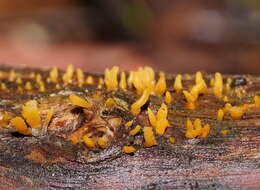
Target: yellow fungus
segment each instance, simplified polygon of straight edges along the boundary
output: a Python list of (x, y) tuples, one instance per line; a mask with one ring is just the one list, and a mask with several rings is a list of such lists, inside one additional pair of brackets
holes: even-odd
[(228, 93), (232, 92), (231, 91), (232, 78), (229, 77), (229, 79), (228, 77), (225, 85), (225, 91)]
[(30, 82), (28, 80), (25, 85), (25, 89), (28, 90), (32, 90), (32, 86)]
[(260, 106), (260, 98), (257, 94), (255, 97), (254, 95), (254, 105), (256, 106)]
[(233, 106), (229, 103), (226, 103), (223, 109), (225, 112), (230, 110), (232, 107)]
[(176, 141), (177, 140), (173, 137), (169, 137), (169, 140), (168, 138), (169, 143), (174, 144)]
[(178, 74), (175, 79), (174, 85), (173, 88), (178, 92), (180, 92), (181, 91), (183, 87), (182, 86), (182, 75)]
[(59, 82), (58, 81), (58, 71), (57, 67), (53, 67), (50, 71), (49, 76), (50, 82), (55, 83)]
[(95, 143), (94, 140), (86, 135), (83, 136), (83, 141), (85, 145), (89, 148), (94, 148), (95, 147)]
[(228, 134), (230, 132), (227, 130), (221, 130), (220, 133), (224, 136)]
[(156, 145), (157, 145), (157, 144), (153, 131), (154, 130), (150, 127), (144, 127), (143, 131), (144, 133), (144, 139), (145, 141), (144, 146), (146, 147), (150, 147)]
[(210, 131), (210, 126), (211, 125), (208, 124), (204, 125), (202, 129), (202, 133), (199, 135), (201, 139), (202, 137), (203, 139), (207, 137), (209, 135)]
[(79, 140), (76, 136), (70, 136), (69, 139), (71, 142), (71, 143), (75, 145), (76, 144), (80, 141)]
[(153, 69), (149, 67), (141, 67), (135, 72), (133, 72), (133, 82), (132, 80), (133, 85), (136, 89), (138, 93), (142, 93), (145, 89), (147, 89), (151, 92), (155, 91), (154, 90), (155, 82), (154, 74), (155, 76)]
[(237, 106), (233, 106), (229, 111), (230, 111), (231, 118), (234, 120), (238, 120), (241, 119), (242, 115), (243, 117), (244, 112), (242, 108)]
[(164, 135), (166, 129), (169, 125), (169, 123), (167, 119), (163, 118), (162, 119), (158, 119), (156, 122), (156, 124), (155, 129), (157, 134), (161, 136)]
[(22, 80), (19, 76), (16, 80), (17, 85), (18, 84), (22, 84)]
[(184, 89), (183, 93), (187, 102), (187, 108), (191, 110), (194, 110), (195, 108), (195, 104), (196, 98), (187, 91), (185, 90)]
[(143, 93), (141, 97), (135, 102), (131, 105), (131, 113), (135, 115), (139, 114), (141, 110), (141, 108), (149, 99), (150, 93), (148, 89), (146, 89)]
[(185, 137), (191, 139), (195, 138), (197, 135), (196, 131), (194, 130), (187, 130), (185, 134)]
[(6, 90), (7, 88), (6, 84), (5, 83), (1, 83), (1, 90)]
[(218, 121), (222, 121), (224, 116), (224, 112), (223, 109), (219, 109), (217, 113), (217, 119)]
[(120, 77), (119, 87), (122, 89), (126, 89), (127, 87), (126, 80), (126, 76), (125, 72), (121, 72)]
[(196, 98), (187, 91), (185, 90), (184, 89), (183, 93), (187, 102), (195, 102), (196, 100)]
[(1, 71), (0, 72), (0, 79), (3, 79), (5, 75), (5, 73)]
[(72, 82), (73, 75), (74, 71), (74, 68), (72, 64), (69, 64), (67, 67), (66, 72), (63, 74), (62, 78), (64, 83), (67, 84), (73, 83)]
[(123, 146), (123, 152), (127, 153), (128, 154), (136, 152), (136, 149), (132, 146)]
[(8, 80), (12, 82), (15, 81), (16, 77), (16, 73), (13, 69), (9, 72), (8, 79)]
[(44, 124), (44, 126), (48, 126), (53, 116), (54, 112), (54, 108), (52, 106), (51, 108), (48, 112), (45, 119)]
[(39, 91), (41, 92), (45, 92), (45, 85), (43, 81), (39, 81), (38, 86), (39, 84)]
[(127, 81), (127, 85), (130, 87), (132, 87), (133, 83), (134, 76), (134, 72), (132, 71), (130, 71)]
[(230, 99), (226, 96), (224, 96), (223, 99), (224, 102), (228, 102), (229, 100)]
[(168, 113), (168, 109), (166, 104), (165, 106), (164, 102), (159, 109), (156, 115), (152, 112), (150, 108), (148, 108), (148, 116), (150, 123), (155, 129), (157, 134), (162, 135), (164, 134), (166, 129), (169, 125), (169, 123), (167, 119)]
[(167, 87), (166, 84), (165, 74), (164, 73), (160, 73), (159, 76), (158, 82), (156, 83), (155, 88), (155, 93), (158, 95), (163, 95), (166, 90)]
[(86, 100), (74, 94), (71, 94), (69, 97), (70, 100), (73, 105), (74, 103), (74, 105), (89, 109), (91, 106), (91, 104)]
[(222, 97), (223, 87), (223, 82), (222, 75), (219, 73), (215, 73), (215, 74), (214, 84), (213, 91), (216, 97), (220, 98)]
[(107, 141), (103, 138), (98, 138), (97, 143), (98, 144), (100, 148), (104, 149), (108, 147)]
[(79, 68), (77, 68), (76, 71), (77, 80), (78, 84), (79, 87), (83, 87), (81, 86), (83, 85), (85, 81), (84, 82), (85, 78), (83, 71)]
[(140, 125), (136, 125), (134, 129), (133, 129), (128, 133), (132, 136), (136, 136), (135, 135), (140, 132), (141, 128), (141, 126)]
[(35, 79), (37, 83), (40, 83), (42, 81), (42, 77), (41, 74), (37, 74)]
[(147, 111), (148, 111), (148, 116), (150, 124), (154, 127), (156, 126), (156, 122), (157, 120), (155, 115), (149, 107)]
[(206, 87), (204, 83), (202, 82), (200, 83), (199, 83), (195, 85), (191, 88), (190, 94), (193, 96), (196, 101), (198, 97), (200, 94), (207, 92), (206, 91)]
[(202, 133), (202, 129), (201, 120), (199, 119), (195, 119), (194, 124), (194, 129), (196, 132), (196, 134), (197, 136), (201, 134)]
[(207, 88), (206, 82), (204, 80), (201, 72), (196, 72), (195, 78), (195, 82), (197, 86), (198, 84), (198, 92), (199, 94), (203, 93), (202, 94), (206, 92)]
[(189, 131), (193, 130), (193, 128), (194, 128), (192, 123), (190, 119), (187, 119), (186, 124), (188, 132)]
[(107, 87), (108, 90), (112, 90), (118, 88), (118, 83), (117, 76), (119, 69), (119, 67), (115, 66), (110, 70), (108, 69), (105, 70), (105, 83)]
[(5, 113), (1, 116), (0, 125), (0, 126), (4, 128), (8, 126), (10, 121), (12, 117), (12, 114), (10, 113)]
[(186, 109), (193, 110), (196, 108), (196, 107), (194, 102), (188, 102), (186, 106), (188, 108)]
[(89, 75), (86, 79), (86, 84), (93, 85), (94, 83), (94, 78), (93, 77)]
[(239, 98), (243, 97), (242, 96), (242, 94), (240, 90), (237, 90), (236, 92), (236, 96)]
[(98, 85), (102, 85), (100, 86), (104, 85), (104, 80), (101, 76), (98, 80)]
[(47, 77), (46, 82), (49, 83), (51, 82), (50, 77)]
[(171, 104), (172, 100), (172, 97), (170, 92), (168, 91), (166, 91), (164, 100), (166, 104)]
[(185, 136), (187, 138), (192, 139), (196, 137), (197, 135), (196, 136), (196, 131), (194, 130), (190, 131), (186, 131)]
[(113, 98), (108, 98), (105, 103), (106, 107), (109, 109), (110, 109), (114, 106), (114, 102)]
[(34, 74), (36, 73), (32, 72), (29, 74), (29, 78), (34, 79), (36, 75)]
[(38, 108), (38, 104), (36, 100), (31, 100), (27, 102), (22, 106), (22, 115), (31, 128), (37, 128), (41, 127), (41, 120), (40, 113)]
[(56, 89), (60, 89), (60, 87), (61, 89), (60, 84), (56, 84), (55, 87)]
[(214, 87), (215, 80), (213, 79), (215, 78), (211, 78), (210, 81), (210, 87)]
[(196, 71), (195, 78), (195, 83), (197, 84), (203, 82), (204, 82), (202, 75), (202, 74), (199, 70), (197, 73)]
[(127, 127), (131, 127), (133, 123), (133, 120), (131, 120), (125, 123), (126, 128)]
[(24, 135), (30, 135), (31, 133), (31, 131), (27, 126), (24, 120), (20, 117), (16, 117), (11, 120), (11, 125), (15, 127), (18, 132)]
[(247, 110), (249, 108), (254, 106), (254, 104), (244, 104), (241, 106), (242, 110)]
[(186, 138), (192, 139), (197, 137), (198, 135), (201, 138), (205, 138), (209, 135), (210, 131), (210, 126), (207, 124), (202, 127), (201, 122), (201, 120), (200, 119), (196, 119), (194, 122), (194, 126), (192, 123), (188, 118), (186, 125), (187, 127), (186, 133), (185, 134)]
[(166, 119), (168, 115), (168, 109), (167, 105), (163, 103), (159, 109), (156, 116), (157, 120), (162, 119)]

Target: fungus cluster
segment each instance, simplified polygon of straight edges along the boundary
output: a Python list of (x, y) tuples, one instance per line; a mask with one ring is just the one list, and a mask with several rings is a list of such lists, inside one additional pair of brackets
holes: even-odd
[[(183, 109), (190, 110), (196, 110), (202, 95), (213, 96), (217, 101), (222, 102), (224, 106), (217, 109), (215, 113), (216, 121), (221, 122), (226, 119), (237, 120), (242, 119), (246, 111), (260, 106), (260, 99), (258, 95), (254, 96), (250, 104), (237, 105), (230, 101), (234, 95), (240, 97), (245, 93), (243, 90), (235, 91), (232, 88), (232, 80), (229, 76), (226, 80), (220, 73), (215, 73), (213, 78), (203, 77), (202, 72), (197, 72), (193, 81), (193, 77), (187, 74), (183, 76), (179, 74), (175, 76), (169, 76), (162, 72), (156, 74), (152, 68), (148, 67), (140, 67), (136, 71), (124, 72), (120, 72), (119, 67), (114, 66), (110, 69), (106, 69), (103, 76), (95, 76), (87, 75), (79, 68), (74, 69), (73, 65), (68, 65), (66, 72), (61, 72), (55, 67), (49, 71), (48, 76), (44, 76), (39, 72), (34, 72), (23, 74), (13, 69), (8, 72), (1, 71), (0, 76), (1, 80), (0, 85), (0, 90), (11, 90), (9, 83), (15, 83), (17, 91), (21, 92), (25, 91), (32, 94), (36, 91), (40, 93), (45, 93), (52, 85), (55, 90), (63, 90), (67, 88), (71, 85), (81, 89), (87, 92), (87, 86), (91, 85), (103, 93), (110, 93), (120, 90), (126, 92), (130, 91), (134, 93), (135, 101), (125, 108), (127, 113), (133, 116), (131, 120), (124, 120), (123, 126), (132, 138), (142, 135), (144, 147), (150, 147), (158, 145), (158, 136), (166, 137), (171, 145), (177, 141), (172, 134), (167, 134), (167, 130), (174, 126), (169, 120), (169, 108), (173, 109), (176, 102), (175, 95), (181, 96), (184, 103)], [(20, 114), (16, 114), (9, 112), (2, 113), (0, 119), (0, 125), (4, 128), (12, 127), (18, 132), (24, 135), (38, 135), (40, 130), (48, 128), (54, 117), (56, 112), (54, 107), (50, 107), (44, 114), (39, 107), (38, 99), (34, 99), (23, 103), (20, 108)], [(107, 137), (103, 136), (94, 137), (85, 133), (86, 128), (80, 132), (80, 135), (71, 135), (67, 138), (73, 144), (83, 143), (87, 148), (92, 149), (99, 148), (104, 149), (108, 147), (110, 142)], [(193, 122), (188, 118), (185, 126), (181, 126), (186, 129), (184, 136), (188, 139), (198, 138), (203, 139), (208, 137), (213, 126), (208, 123), (201, 124), (204, 122), (197, 118)], [(97, 106), (91, 99), (79, 93), (68, 93), (67, 98), (70, 105), (89, 111), (93, 111)], [(111, 111), (117, 104), (116, 100), (111, 97), (100, 97), (100, 94), (96, 93), (91, 98), (102, 99), (103, 103), (98, 104)], [(122, 146), (123, 153), (133, 153), (138, 151), (134, 144)], [(161, 101), (157, 107), (150, 104), (151, 98), (155, 96)], [(141, 116), (146, 117), (148, 122), (144, 123), (138, 121)], [(221, 134), (226, 135), (229, 131), (222, 129)], [(190, 81), (189, 85), (183, 83), (184, 79)]]
[(206, 125), (202, 126), (201, 121), (200, 119), (196, 119), (192, 125), (191, 119), (190, 121), (188, 118), (187, 123), (187, 129), (185, 135), (187, 138), (192, 139), (197, 138), (195, 137), (205, 138), (209, 135), (210, 131), (210, 125), (208, 124), (204, 124)]

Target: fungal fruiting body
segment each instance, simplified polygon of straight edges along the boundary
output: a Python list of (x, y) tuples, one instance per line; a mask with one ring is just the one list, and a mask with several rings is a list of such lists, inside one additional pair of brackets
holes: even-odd
[(224, 112), (223, 109), (219, 109), (217, 113), (217, 119), (218, 121), (222, 121), (224, 116)]
[(111, 109), (112, 108), (114, 104), (114, 100), (112, 98), (108, 98), (105, 103), (107, 108)]
[(195, 84), (191, 89), (189, 93), (187, 90), (182, 91), (186, 99), (187, 103), (187, 108), (191, 110), (194, 110), (195, 108), (195, 103), (197, 100), (199, 95), (207, 92), (207, 86), (202, 76), (201, 72), (197, 72), (196, 74), (195, 83)]
[(202, 128), (201, 120), (200, 119), (196, 119), (194, 122), (194, 124), (192, 124), (191, 120), (188, 119), (187, 122), (187, 128), (185, 136), (190, 139), (191, 139), (195, 138), (199, 136), (201, 138), (205, 138), (209, 135), (210, 131), (210, 127), (209, 124), (205, 124)]
[(131, 120), (125, 123), (126, 128), (127, 127), (131, 127), (133, 123), (133, 120)]
[(155, 87), (155, 75), (153, 69), (149, 67), (143, 67), (145, 68), (140, 67), (137, 71), (133, 72), (131, 77), (132, 77), (131, 81), (129, 78), (130, 85), (132, 83), (133, 85), (136, 89), (138, 93), (141, 93), (145, 91), (153, 92)]
[[(176, 130), (188, 139), (204, 139), (214, 132), (215, 127), (220, 126), (225, 123), (245, 119), (252, 110), (259, 109), (260, 103), (259, 94), (246, 94), (246, 88), (233, 89), (233, 79), (216, 72), (213, 78), (198, 72), (193, 76), (179, 74), (175, 76), (167, 75), (161, 71), (158, 75), (151, 67), (141, 67), (134, 71), (121, 72), (117, 66), (105, 70), (104, 75), (94, 75), (86, 74), (79, 68), (69, 65), (64, 73), (54, 66), (47, 74), (40, 72), (22, 72), (12, 69), (0, 71), (0, 82), (1, 92), (13, 92), (24, 95), (21, 99), (15, 100), (12, 106), (10, 100), (2, 98), (0, 113), (0, 129), (16, 131), (23, 135), (38, 137), (42, 135), (57, 135), (73, 145), (81, 146), (90, 151), (102, 150), (110, 147), (117, 137), (121, 137), (125, 142), (121, 148), (124, 153), (131, 154), (143, 146), (146, 148), (155, 146), (164, 141), (175, 146), (175, 142), (182, 143), (178, 135), (172, 131)], [(224, 136), (231, 132), (223, 128), (218, 130), (218, 134)], [(244, 97), (249, 97), (243, 104), (233, 100), (238, 96), (242, 101)], [(214, 110), (210, 108), (210, 103), (215, 104)], [(209, 112), (210, 117), (202, 117)], [(193, 114), (197, 116), (188, 117)], [(5, 106), (10, 108), (5, 110)]]
[(162, 135), (164, 134), (166, 129), (169, 125), (169, 122), (167, 118), (168, 114), (168, 110), (167, 106), (163, 103), (158, 111), (156, 116), (156, 120), (155, 129), (157, 134)]
[(59, 82), (58, 81), (58, 71), (57, 67), (53, 67), (50, 72), (49, 76), (50, 82), (55, 83)]
[(223, 82), (222, 75), (219, 73), (215, 73), (214, 84), (213, 91), (216, 97), (221, 98), (222, 96), (223, 86)]
[(128, 154), (136, 152), (136, 149), (132, 146), (124, 146), (123, 149), (124, 152)]
[(90, 108), (91, 106), (91, 104), (86, 100), (74, 94), (71, 94), (69, 97), (70, 100), (72, 104), (82, 107), (86, 108)]
[(119, 86), (121, 89), (126, 89), (127, 87), (126, 79), (126, 75), (125, 72), (121, 72)]
[(136, 125), (135, 128), (130, 131), (130, 135), (134, 136), (135, 135), (141, 130), (141, 126), (140, 125)]
[(81, 69), (77, 68), (76, 72), (77, 76), (77, 79), (79, 87), (83, 87), (81, 86), (83, 85), (85, 81), (85, 77), (83, 71)]
[(32, 129), (33, 128), (37, 128), (41, 126), (41, 120), (39, 111), (37, 105), (38, 104), (37, 101), (33, 100), (28, 101), (24, 106), (23, 104), (22, 110), (22, 114), (25, 119)]
[(104, 80), (108, 90), (112, 90), (118, 88), (118, 81), (117, 76), (119, 69), (119, 67), (114, 66), (111, 70), (107, 69), (105, 71), (105, 78)]
[(232, 119), (236, 120), (241, 119), (241, 118), (244, 113), (243, 109), (240, 107), (235, 106), (233, 107), (229, 110), (230, 112), (230, 116), (231, 114)]
[(183, 86), (182, 85), (182, 75), (178, 74), (175, 79), (173, 88), (178, 92), (182, 90)]
[(163, 103), (159, 109), (156, 115), (152, 112), (150, 108), (148, 108), (148, 116), (150, 124), (154, 127), (156, 132), (158, 135), (162, 135), (164, 134), (166, 129), (169, 125), (169, 122), (167, 118), (168, 114), (168, 106)]
[(24, 120), (20, 117), (16, 117), (11, 120), (11, 124), (16, 128), (18, 132), (24, 135), (30, 135), (31, 133), (30, 129), (28, 128)]
[(95, 146), (94, 140), (89, 137), (86, 135), (84, 136), (83, 137), (83, 141), (88, 148), (94, 148)]
[(104, 149), (108, 147), (107, 141), (106, 140), (102, 138), (98, 138), (97, 142), (100, 148)]
[(68, 65), (67, 69), (62, 78), (64, 83), (64, 84), (68, 84), (72, 83), (73, 73), (74, 75), (74, 69), (73, 65), (69, 64), (71, 65)]
[(148, 101), (150, 94), (150, 93), (148, 89), (146, 89), (143, 93), (141, 97), (135, 102), (131, 105), (131, 113), (135, 115), (139, 114), (141, 110), (141, 107)]
[(156, 83), (155, 88), (155, 93), (159, 95), (163, 95), (166, 90), (167, 87), (166, 84), (165, 74), (164, 73), (160, 73), (159, 76), (158, 82)]
[(150, 127), (144, 127), (143, 131), (144, 133), (144, 138), (145, 142), (144, 145), (145, 147), (149, 147), (157, 145), (157, 142), (154, 135), (153, 129)]
[(166, 91), (165, 96), (165, 103), (167, 104), (171, 104), (172, 102), (172, 97), (169, 91)]

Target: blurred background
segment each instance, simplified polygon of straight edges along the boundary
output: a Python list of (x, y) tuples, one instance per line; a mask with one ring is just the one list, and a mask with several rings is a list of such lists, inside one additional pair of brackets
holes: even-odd
[(160, 0), (40, 0), (0, 0), (0, 62), (9, 65), (24, 65), (34, 67), (49, 67), (54, 65), (64, 69), (68, 63), (80, 67), (89, 72), (103, 72), (104, 68), (118, 65), (124, 70), (133, 69), (142, 65), (148, 65), (153, 67), (157, 70), (174, 73), (185, 73), (199, 71), (212, 72), (219, 71), (223, 73), (245, 73), (260, 74), (260, 0)]

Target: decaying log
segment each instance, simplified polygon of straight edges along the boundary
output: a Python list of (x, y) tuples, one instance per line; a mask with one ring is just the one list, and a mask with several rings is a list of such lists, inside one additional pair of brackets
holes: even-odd
[[(240, 120), (233, 120), (229, 115), (225, 115), (223, 121), (216, 121), (216, 111), (224, 106), (224, 102), (218, 100), (211, 94), (202, 95), (195, 110), (188, 110), (184, 107), (186, 103), (182, 94), (176, 93), (169, 87), (174, 99), (173, 103), (168, 106), (170, 126), (164, 136), (155, 136), (159, 145), (148, 148), (143, 146), (143, 137), (140, 133), (136, 138), (138, 150), (133, 154), (126, 154), (122, 152), (122, 146), (133, 143), (133, 138), (128, 135), (122, 122), (109, 146), (107, 149), (90, 150), (81, 144), (75, 145), (64, 139), (64, 131), (49, 132), (43, 135), (24, 136), (18, 133), (10, 127), (2, 128), (0, 132), (0, 189), (260, 189), (260, 108), (256, 107), (248, 110)], [(28, 100), (35, 98), (40, 102), (41, 108), (55, 105), (59, 113), (54, 114), (52, 122), (65, 115), (67, 120), (72, 116), (72, 122), (66, 125), (72, 127), (74, 121), (79, 125), (82, 112), (67, 104), (63, 99), (67, 92), (74, 92), (85, 93), (89, 97), (96, 89), (90, 84), (81, 88), (67, 87), (57, 90), (52, 90), (51, 84), (46, 85), (46, 91), (41, 93), (34, 89), (30, 93), (18, 91), (16, 86), (2, 79), (8, 85), (8, 90), (0, 90), (1, 102), (0, 108), (2, 114), (6, 109), (19, 116), (19, 106)], [(260, 76), (225, 76), (233, 78), (233, 89), (242, 89), (246, 91), (241, 97), (230, 95), (230, 102), (234, 105), (242, 105), (246, 103), (250, 103), (254, 95), (260, 94)], [(137, 118), (126, 110), (121, 109), (120, 100), (127, 104), (133, 103), (137, 95), (129, 91), (120, 90), (109, 92), (101, 91), (101, 97), (112, 97), (120, 103), (110, 110), (103, 110), (102, 115), (120, 118), (124, 121)], [(196, 138), (192, 139), (185, 138), (185, 123), (187, 119), (199, 118), (205, 123), (209, 123), (212, 127), (210, 135), (205, 139)], [(162, 101), (161, 97), (151, 96), (149, 104), (154, 109), (158, 109)], [(23, 68), (18, 71), (24, 75), (33, 71), (47, 77), (47, 72), (34, 70), (28, 71)], [(145, 113), (138, 116), (141, 125), (147, 123), (147, 118)], [(175, 136), (176, 143), (171, 144), (167, 141), (169, 136)], [(173, 76), (169, 74), (167, 83), (171, 84)], [(183, 81), (187, 85), (193, 82), (193, 75), (191, 80)], [(10, 68), (3, 67), (2, 72), (9, 72)], [(222, 135), (221, 130), (228, 130), (228, 134)], [(211, 74), (204, 77), (209, 81)], [(94, 75), (95, 80), (100, 75)], [(100, 111), (94, 114), (101, 114)], [(74, 115), (69, 115), (72, 111)]]

